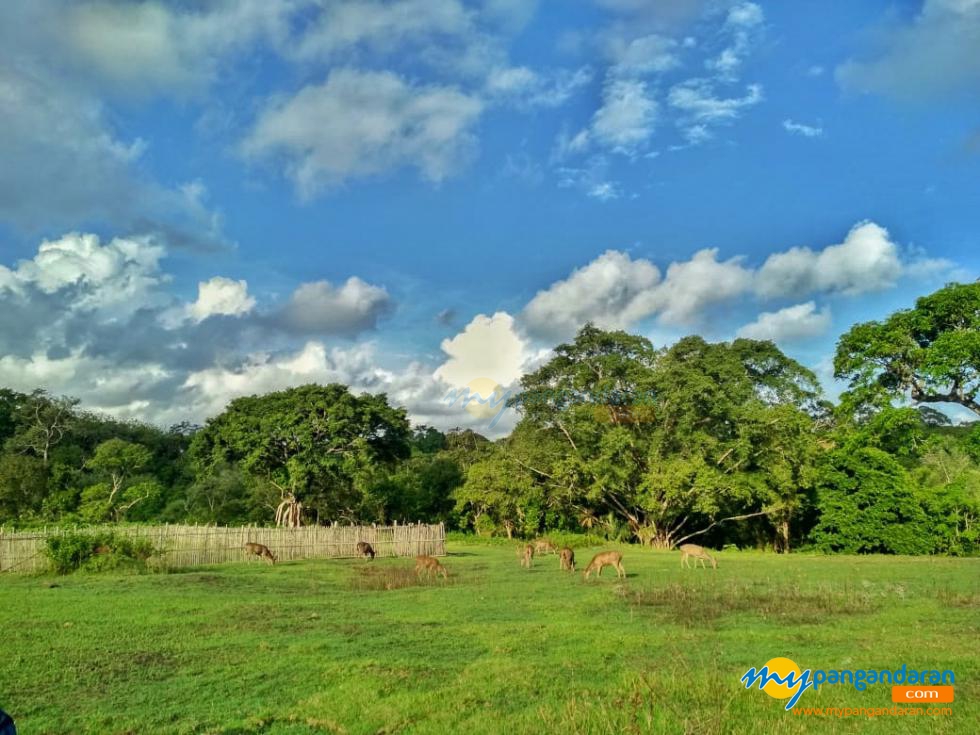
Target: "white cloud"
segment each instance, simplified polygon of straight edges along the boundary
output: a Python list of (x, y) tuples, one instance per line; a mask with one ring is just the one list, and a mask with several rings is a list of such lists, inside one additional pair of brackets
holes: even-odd
[[(530, 333), (547, 338), (567, 338), (589, 320), (604, 328), (628, 328), (647, 317), (656, 317), (661, 325), (696, 325), (713, 309), (751, 295), (769, 299), (818, 293), (829, 295), (853, 295), (892, 288), (900, 277), (920, 278), (934, 276), (951, 268), (949, 261), (927, 258), (920, 251), (900, 250), (889, 238), (886, 230), (869, 221), (855, 225), (842, 243), (816, 251), (806, 248), (796, 248), (771, 254), (758, 270), (745, 264), (743, 255), (719, 261), (717, 248), (699, 250), (688, 259), (670, 263), (662, 279), (657, 266), (645, 259), (633, 259), (622, 251), (609, 250), (567, 277), (538, 292), (523, 310), (520, 318)], [(829, 310), (805, 314), (805, 304), (766, 315), (751, 329), (760, 329), (794, 318), (803, 320), (811, 330), (829, 318)]]
[(248, 294), (247, 282), (243, 280), (234, 280), (222, 277), (214, 277), (208, 281), (199, 283), (197, 300), (187, 307), (187, 313), (194, 320), (199, 322), (213, 315), (222, 315), (239, 316), (249, 313), (255, 305), (255, 299)]
[(850, 230), (842, 243), (831, 245), (817, 252), (807, 247), (795, 247), (787, 251), (770, 255), (757, 274), (756, 292), (765, 297), (799, 296), (814, 292), (839, 293), (851, 295), (884, 290), (893, 287), (904, 270), (898, 247), (890, 238), (886, 229), (872, 222), (864, 222), (856, 225)]
[(823, 135), (824, 131), (822, 127), (818, 126), (812, 126), (796, 122), (790, 119), (785, 119), (782, 124), (783, 127), (787, 132), (809, 138), (819, 137)]
[(233, 52), (243, 50), (260, 39), (279, 43), (287, 35), (289, 17), (298, 3), (284, 0), (242, 0), (214, 2), (197, 9), (181, 9), (171, 4), (148, 0), (140, 3), (96, 2), (69, 5), (52, 24), (61, 37), (62, 49), (83, 71), (116, 88), (140, 96), (156, 92), (186, 93), (200, 91), (214, 78), (223, 57)]
[(714, 85), (707, 79), (691, 79), (672, 87), (668, 95), (668, 103), (694, 123), (705, 123), (714, 124), (738, 118), (744, 109), (755, 105), (762, 101), (763, 97), (761, 84), (750, 84), (746, 89), (746, 93), (743, 97), (723, 98), (715, 95)]
[(657, 121), (658, 104), (649, 93), (644, 81), (614, 78), (607, 81), (603, 91), (603, 104), (594, 115), (591, 126), (591, 136), (603, 145), (615, 151), (629, 154), (634, 152), (645, 144), (652, 135)]
[(647, 314), (647, 308), (637, 304), (643, 295), (660, 282), (660, 270), (646, 259), (633, 260), (628, 254), (610, 249), (587, 265), (575, 270), (568, 278), (554, 283), (547, 289), (538, 292), (522, 312), (521, 319), (533, 333), (554, 337), (562, 337), (570, 335), (586, 322), (591, 321), (604, 328), (623, 328)]
[(104, 244), (93, 234), (71, 233), (55, 240), (47, 240), (41, 243), (34, 259), (21, 261), (14, 270), (0, 265), (0, 298), (5, 290), (23, 293), (27, 287), (33, 287), (45, 294), (71, 290), (71, 309), (76, 310), (112, 310), (121, 314), (131, 313), (139, 308), (159, 302), (154, 290), (168, 279), (159, 271), (159, 262), (165, 253), (165, 249), (145, 238), (116, 238)]
[(385, 288), (367, 283), (358, 277), (351, 277), (338, 288), (325, 280), (301, 284), (293, 293), (289, 302), (271, 318), (276, 326), (292, 333), (303, 334), (330, 333), (350, 335), (376, 327), (378, 320), (390, 311), (392, 304), (390, 297)]
[(836, 68), (837, 81), (847, 90), (880, 93), (907, 99), (936, 98), (963, 90), (975, 90), (980, 83), (980, 6), (979, 0), (925, 0), (921, 12), (910, 21), (886, 27), (871, 37), (864, 59), (850, 60)]
[(366, 45), (377, 51), (389, 51), (409, 41), (422, 41), (443, 35), (461, 35), (471, 31), (472, 23), (471, 15), (458, 0), (395, 0), (391, 2), (380, 2), (376, 0), (342, 0), (327, 4), (299, 41), (294, 54), (303, 59), (328, 59), (360, 45)]
[(471, 129), (482, 112), (482, 102), (449, 86), (413, 86), (393, 73), (337, 69), (322, 84), (306, 86), (290, 98), (273, 102), (262, 113), (242, 147), (248, 157), (280, 160), (302, 196), (308, 198), (324, 188), (336, 186), (348, 180), (408, 166), (417, 168), (426, 179), (437, 182), (451, 175), (468, 160), (476, 144)]
[(485, 93), (491, 100), (513, 105), (521, 109), (546, 108), (558, 107), (566, 103), (574, 94), (592, 79), (592, 70), (586, 66), (573, 71), (563, 70), (541, 73), (524, 66), (514, 67), (495, 67), (488, 76), (485, 85)]
[(461, 388), (480, 378), (485, 378), (501, 386), (509, 386), (521, 377), (529, 355), (527, 341), (518, 334), (513, 317), (505, 312), (497, 312), (493, 316), (479, 315), (473, 318), (463, 331), (451, 338), (442, 341), (441, 348), (448, 358), (435, 372), (435, 376), (451, 386)]
[(667, 270), (665, 279), (658, 287), (640, 298), (637, 304), (648, 313), (658, 313), (661, 321), (670, 324), (689, 324), (698, 320), (706, 309), (716, 304), (730, 301), (747, 292), (751, 288), (752, 274), (750, 270), (741, 265), (741, 258), (736, 257), (725, 261), (718, 261), (716, 247), (696, 252), (689, 260), (671, 263)]
[(190, 415), (192, 408), (184, 405), (174, 406), (170, 400), (158, 400), (154, 395), (163, 390), (170, 397), (174, 386), (172, 373), (160, 364), (148, 362), (135, 366), (121, 366), (116, 361), (104, 357), (87, 355), (80, 349), (64, 356), (52, 357), (40, 351), (25, 357), (10, 355), (0, 355), (0, 384), (21, 392), (29, 392), (38, 387), (46, 387), (55, 393), (84, 397), (84, 409), (109, 413), (124, 420), (155, 421), (162, 425), (172, 424), (188, 418), (198, 418)]
[(828, 307), (818, 311), (814, 301), (787, 307), (774, 312), (761, 312), (755, 321), (742, 327), (737, 331), (737, 336), (759, 340), (769, 340), (780, 343), (804, 340), (825, 334), (831, 328), (831, 314)]
[(707, 60), (704, 65), (724, 80), (734, 80), (745, 58), (751, 51), (761, 32), (764, 22), (764, 13), (758, 4), (750, 2), (743, 2), (735, 5), (730, 9), (722, 30), (730, 36), (730, 45), (726, 46), (717, 56)]
[(666, 72), (680, 65), (680, 60), (677, 55), (678, 42), (673, 39), (657, 33), (648, 34), (637, 37), (624, 36), (619, 28), (620, 32), (611, 32), (604, 35), (602, 43), (604, 52), (613, 64), (610, 70), (611, 74), (617, 76), (643, 75)]
[(704, 78), (688, 80), (673, 86), (668, 93), (668, 105), (678, 113), (677, 123), (688, 145), (698, 145), (714, 137), (713, 128), (731, 123), (742, 115), (745, 110), (760, 103), (763, 99), (762, 85), (752, 84), (747, 86), (745, 95), (741, 97), (723, 97), (717, 96), (714, 82)]

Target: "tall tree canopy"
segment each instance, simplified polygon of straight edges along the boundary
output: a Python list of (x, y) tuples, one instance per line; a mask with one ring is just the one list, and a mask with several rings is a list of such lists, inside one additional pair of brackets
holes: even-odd
[(308, 385), (260, 396), (245, 397), (234, 400), (223, 413), (209, 421), (194, 437), (191, 450), (195, 463), (204, 471), (236, 463), (254, 480), (268, 484), (283, 497), (290, 493), (325, 519), (360, 519), (367, 492), (376, 472), (410, 455), (410, 426), (404, 409), (391, 407), (384, 394), (355, 396), (342, 384)]
[(980, 283), (949, 285), (930, 295), (919, 298), (914, 308), (896, 312), (881, 322), (874, 321), (854, 325), (839, 341), (834, 361), (835, 377), (850, 381), (850, 400), (857, 406), (881, 406), (894, 398), (907, 396), (917, 403), (957, 402), (980, 416)]
[[(797, 495), (808, 487), (814, 429), (812, 415), (818, 405), (819, 387), (813, 374), (768, 343), (749, 340), (712, 344), (699, 337), (684, 338), (667, 350), (656, 351), (648, 340), (621, 332), (606, 332), (589, 325), (571, 343), (558, 346), (555, 358), (522, 380), (522, 393), (512, 401), (522, 411), (522, 420), (508, 453), (514, 457), (514, 486), (529, 496), (529, 482), (544, 484), (568, 506), (589, 511), (587, 517), (612, 512), (626, 524), (632, 534), (661, 546), (674, 545), (710, 526), (728, 518), (777, 515), (785, 548), (789, 542), (789, 520), (799, 509)], [(544, 458), (517, 462), (517, 449), (523, 441), (541, 442), (550, 432), (565, 448), (550, 464)]]

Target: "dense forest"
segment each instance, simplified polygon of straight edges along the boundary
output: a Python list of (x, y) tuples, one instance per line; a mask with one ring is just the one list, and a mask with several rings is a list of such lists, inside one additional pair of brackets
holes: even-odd
[(643, 337), (586, 325), (570, 343), (558, 345), (547, 363), (521, 380), (521, 390), (508, 401), (521, 419), (510, 436), (493, 442), (471, 430), (440, 431), (410, 424), (406, 412), (380, 395), (354, 395), (344, 385), (310, 385), (236, 400), (202, 427), (184, 424), (165, 429), (88, 413), (72, 398), (0, 389), (0, 523), (17, 526), (59, 523), (126, 522), (272, 523), (284, 497), (302, 502), (302, 523), (436, 521), (476, 533), (528, 537), (556, 530), (581, 531), (668, 548), (690, 538), (706, 545), (911, 554), (972, 554), (980, 551), (980, 423), (953, 425), (937, 405), (958, 404), (980, 416), (980, 284), (950, 285), (880, 322), (855, 325), (839, 340), (834, 371), (849, 387), (835, 404), (825, 399), (815, 375), (769, 342), (742, 339), (714, 344), (692, 335), (660, 350)]

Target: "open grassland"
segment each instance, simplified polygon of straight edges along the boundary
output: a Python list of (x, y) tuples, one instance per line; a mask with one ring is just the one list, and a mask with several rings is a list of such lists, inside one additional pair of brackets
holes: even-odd
[[(0, 578), (0, 705), (12, 713), (22, 733), (521, 733), (528, 732), (595, 733), (977, 733), (980, 720), (980, 561), (931, 558), (778, 556), (743, 553), (719, 554), (719, 570), (681, 570), (678, 554), (621, 546), (628, 578), (619, 582), (610, 568), (598, 582), (559, 572), (556, 556), (537, 557), (531, 572), (521, 568), (512, 547), (453, 544), (444, 560), (451, 578), (417, 583), (409, 559), (236, 564), (171, 574)], [(759, 690), (743, 691), (740, 674), (780, 655), (812, 668), (951, 668), (957, 676), (952, 716), (842, 719), (794, 716)], [(801, 707), (892, 707), (889, 685), (872, 685), (862, 693), (849, 686), (830, 686), (802, 695)], [(580, 570), (596, 549), (578, 549)]]

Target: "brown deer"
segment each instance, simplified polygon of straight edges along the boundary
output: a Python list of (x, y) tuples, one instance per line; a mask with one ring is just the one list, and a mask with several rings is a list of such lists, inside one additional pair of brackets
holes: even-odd
[(701, 561), (702, 567), (706, 569), (705, 560), (709, 560), (714, 570), (717, 570), (717, 563), (714, 557), (708, 553), (706, 549), (698, 545), (690, 544), (683, 544), (678, 548), (682, 552), (681, 559), (682, 566), (689, 567), (689, 558), (694, 558), (694, 568), (696, 568), (698, 561)]
[(567, 546), (561, 549), (559, 555), (560, 569), (575, 572), (575, 558), (573, 550)]
[(424, 570), (427, 577), (433, 574), (442, 574), (444, 579), (448, 579), (448, 573), (446, 569), (436, 558), (426, 555), (421, 555), (416, 557), (416, 562), (415, 571), (416, 575), (420, 577)]
[(273, 566), (276, 562), (276, 558), (267, 546), (258, 543), (250, 542), (244, 545), (247, 554), (253, 555), (266, 558)]
[(363, 558), (370, 558), (372, 561), (375, 557), (375, 552), (371, 544), (362, 541), (357, 543), (356, 548), (357, 553)]
[(622, 554), (615, 551), (605, 551), (595, 555), (585, 570), (584, 577), (587, 581), (591, 573), (595, 572), (597, 577), (601, 577), (602, 569), (607, 566), (611, 566), (615, 568), (617, 572), (617, 577), (626, 577), (626, 573), (622, 563)]
[(534, 556), (534, 545), (528, 544), (523, 547), (521, 558), (521, 566), (530, 569), (532, 565), (532, 561)]
[(533, 543), (535, 553), (538, 554), (550, 553), (557, 554), (558, 550), (557, 546), (549, 540), (545, 539), (536, 539)]

